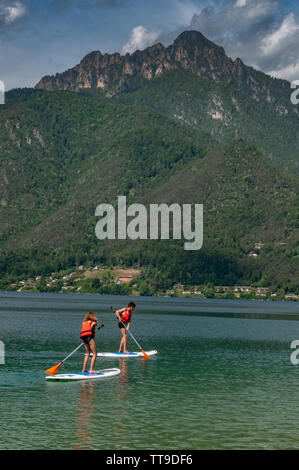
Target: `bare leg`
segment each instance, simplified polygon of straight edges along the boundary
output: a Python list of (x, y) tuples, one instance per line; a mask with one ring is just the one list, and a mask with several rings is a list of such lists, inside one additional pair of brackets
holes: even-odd
[(121, 344), (123, 347), (123, 351), (124, 353), (128, 353), (127, 346), (126, 348), (127, 340), (127, 335), (126, 328), (122, 328), (121, 331), (123, 336), (122, 339)]
[(94, 371), (94, 365), (97, 357), (97, 353), (96, 344), (94, 340), (95, 339), (91, 339), (89, 344), (93, 355), (92, 358), (91, 362), (90, 373), (96, 373), (96, 371)]
[(82, 372), (85, 372), (88, 361), (90, 354), (90, 348), (88, 344), (84, 343), (85, 349), (86, 349), (86, 353), (84, 359)]
[(121, 352), (123, 347), (123, 352), (127, 352), (126, 349), (126, 332), (125, 328), (121, 328), (122, 338), (120, 343), (119, 352)]
[(123, 338), (123, 342), (124, 352), (126, 353), (130, 352), (127, 350), (127, 334), (125, 331), (125, 334)]

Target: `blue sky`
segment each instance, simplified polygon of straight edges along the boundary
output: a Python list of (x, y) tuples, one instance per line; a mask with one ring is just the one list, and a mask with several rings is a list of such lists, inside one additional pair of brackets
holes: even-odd
[(168, 46), (181, 31), (188, 29), (198, 29), (211, 40), (224, 47), (230, 57), (241, 57), (244, 62), (272, 75), (290, 80), (299, 79), (299, 1), (290, 0), (122, 0), (0, 0), (0, 80), (4, 81), (6, 88), (34, 86), (42, 76), (63, 71), (75, 65), (90, 51), (131, 53), (137, 48), (142, 49), (158, 41)]

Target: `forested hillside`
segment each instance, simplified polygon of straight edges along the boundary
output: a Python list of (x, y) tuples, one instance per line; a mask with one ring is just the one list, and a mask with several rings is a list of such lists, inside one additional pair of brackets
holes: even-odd
[[(138, 268), (142, 282), (142, 292), (160, 293), (178, 283), (193, 285), (252, 285), (297, 292), (299, 284), (298, 262), (299, 248), (298, 177), (299, 125), (298, 109), (290, 101), (290, 83), (276, 80), (243, 64), (239, 58), (233, 61), (225, 55), (224, 50), (206, 39), (200, 33), (189, 31), (179, 36), (172, 46), (165, 48), (160, 44), (127, 56), (102, 54), (98, 51), (87, 55), (78, 66), (54, 77), (43, 77), (35, 89), (11, 90), (6, 96), (6, 104), (0, 107), (0, 248), (1, 288), (9, 288), (22, 278), (46, 276), (83, 265)], [(95, 235), (96, 218), (95, 209), (101, 202), (117, 206), (117, 196), (127, 196), (127, 203), (174, 203), (204, 204), (204, 241), (202, 250), (190, 252), (183, 250), (184, 240), (99, 241)]]
[[(119, 104), (106, 98), (97, 99), (84, 93), (19, 90), (8, 94), (7, 104), (0, 109), (1, 151), (1, 262), (3, 287), (21, 276), (33, 276), (63, 269), (83, 263), (99, 263), (142, 267), (149, 270), (148, 279), (169, 287), (176, 282), (231, 284), (238, 282), (274, 285), (295, 285), (297, 281), (298, 219), (297, 180), (244, 141), (236, 140), (224, 145), (218, 143), (207, 133), (178, 122), (146, 107)], [(204, 246), (202, 250), (190, 253), (183, 251), (182, 241), (158, 241), (104, 242), (96, 239), (94, 230), (96, 224), (95, 207), (102, 202), (109, 202), (116, 206), (117, 195), (127, 195), (128, 203), (183, 202), (204, 204)], [(262, 243), (263, 247), (256, 260), (250, 256), (255, 243)]]

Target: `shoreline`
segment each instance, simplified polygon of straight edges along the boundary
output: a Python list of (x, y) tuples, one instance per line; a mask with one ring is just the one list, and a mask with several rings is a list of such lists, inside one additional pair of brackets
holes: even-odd
[(216, 294), (211, 297), (206, 297), (203, 295), (182, 294), (172, 295), (158, 293), (150, 295), (143, 295), (137, 292), (133, 292), (132, 294), (112, 293), (85, 292), (72, 290), (71, 289), (58, 291), (50, 290), (25, 289), (20, 290), (10, 289), (6, 290), (0, 289), (0, 293), (31, 294), (54, 294), (67, 295), (69, 294), (79, 296), (83, 295), (112, 296), (122, 296), (142, 298), (142, 297), (146, 298), (177, 299), (185, 299), (208, 300), (248, 301), (271, 302), (271, 303), (284, 302), (297, 304), (299, 301), (299, 295), (297, 298), (270, 296), (264, 296), (258, 295), (256, 296), (236, 295), (228, 297), (220, 294)]
[(67, 312), (76, 310), (81, 312), (87, 309), (100, 311), (104, 314), (111, 313), (113, 309), (123, 306), (133, 299), (137, 305), (138, 313), (147, 314), (185, 314), (193, 316), (239, 317), (246, 318), (299, 320), (298, 302), (286, 301), (273, 301), (262, 299), (210, 299), (185, 297), (172, 297), (96, 294), (79, 293), (81, 294), (52, 292), (48, 293), (38, 292), (15, 292), (0, 290), (0, 312), (17, 311), (26, 309), (37, 312), (46, 311), (50, 312), (59, 306), (60, 310)]

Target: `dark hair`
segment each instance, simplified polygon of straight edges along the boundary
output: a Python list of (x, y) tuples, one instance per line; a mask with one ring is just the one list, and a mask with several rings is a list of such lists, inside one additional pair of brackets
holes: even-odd
[(134, 307), (136, 307), (135, 303), (131, 301), (128, 305), (128, 307), (136, 308)]

